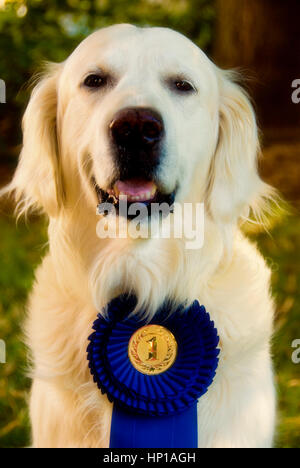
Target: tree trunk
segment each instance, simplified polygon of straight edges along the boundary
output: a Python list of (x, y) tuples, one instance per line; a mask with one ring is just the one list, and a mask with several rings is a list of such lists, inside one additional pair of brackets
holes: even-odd
[(250, 92), (256, 103), (259, 120), (264, 128), (296, 128), (300, 123), (300, 104), (292, 103), (292, 93), (296, 90), (292, 88), (292, 82), (296, 79), (300, 79), (300, 0), (216, 0), (217, 12), (216, 38), (214, 48), (214, 57), (217, 64), (223, 68), (240, 67), (245, 74), (253, 78), (248, 84)]

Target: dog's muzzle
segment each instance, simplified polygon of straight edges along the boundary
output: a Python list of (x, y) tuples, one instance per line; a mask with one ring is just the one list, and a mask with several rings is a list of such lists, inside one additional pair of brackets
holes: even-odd
[[(110, 187), (104, 190), (97, 186), (94, 178), (94, 182), (99, 200), (98, 212), (102, 213), (100, 205), (104, 203), (103, 212), (107, 212), (107, 204), (112, 204), (119, 214), (125, 210), (120, 210), (120, 205), (124, 206), (123, 199), (128, 204), (128, 208), (135, 203), (143, 204), (149, 217), (152, 213), (153, 204), (159, 205), (164, 204), (169, 207), (171, 212), (175, 197), (175, 191), (168, 193), (160, 190), (157, 175), (159, 165), (161, 161), (162, 145), (165, 133), (164, 124), (162, 118), (158, 112), (152, 109), (137, 107), (121, 109), (114, 117), (109, 126), (109, 134), (115, 162), (117, 176)], [(130, 209), (125, 211), (128, 218), (135, 217), (130, 215)]]

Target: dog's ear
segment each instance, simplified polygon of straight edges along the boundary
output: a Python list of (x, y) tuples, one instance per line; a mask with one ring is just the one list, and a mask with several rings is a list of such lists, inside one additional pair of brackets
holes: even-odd
[(234, 80), (235, 76), (232, 72), (225, 72), (218, 69), (220, 94), (219, 101), (219, 134), (217, 147), (211, 164), (209, 184), (209, 195), (210, 211), (215, 221), (221, 224), (233, 224), (243, 215), (248, 216), (250, 208), (258, 212), (261, 201), (268, 197), (269, 187), (259, 178), (257, 167), (257, 159), (260, 152), (257, 125), (254, 111), (246, 93)]
[(47, 73), (46, 72), (35, 87), (33, 91), (23, 119), (23, 145), (18, 165), (13, 180), (7, 189), (14, 192), (18, 205), (18, 211), (22, 213), (34, 208), (42, 209), (50, 216), (56, 216), (62, 201), (62, 184), (61, 180), (56, 128), (57, 104), (57, 81), (60, 71), (60, 66), (52, 64)]

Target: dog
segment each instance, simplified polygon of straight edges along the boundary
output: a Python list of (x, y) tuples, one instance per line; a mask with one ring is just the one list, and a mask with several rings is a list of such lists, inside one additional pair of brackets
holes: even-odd
[[(166, 298), (179, 303), (190, 303), (196, 299), (208, 309), (220, 337), (220, 360), (214, 381), (198, 403), (198, 446), (209, 448), (271, 447), (274, 434), (276, 404), (270, 347), (273, 325), (274, 307), (270, 292), (270, 271), (257, 249), (241, 232), (241, 223), (248, 219), (250, 210), (258, 220), (273, 195), (272, 189), (260, 179), (257, 168), (260, 152), (257, 126), (254, 112), (246, 92), (237, 83), (236, 72), (220, 70), (195, 44), (179, 33), (169, 29), (121, 24), (99, 30), (87, 37), (63, 63), (50, 65), (33, 90), (23, 121), (24, 140), (19, 162), (11, 183), (1, 193), (14, 193), (19, 215), (34, 209), (41, 210), (49, 217), (49, 250), (36, 273), (36, 280), (29, 301), (25, 330), (26, 340), (32, 353), (32, 383), (30, 411), (34, 447), (108, 447), (112, 412), (112, 405), (92, 381), (86, 357), (87, 340), (97, 315), (111, 299), (125, 292), (133, 292), (150, 319)], [(187, 249), (183, 238), (168, 238), (153, 235), (148, 238), (99, 238), (96, 225), (121, 218), (126, 225), (131, 221), (129, 215), (121, 216), (118, 210), (122, 197), (126, 197), (129, 205), (141, 201), (145, 207), (155, 200), (165, 204), (203, 203), (205, 217), (203, 246), (198, 249)], [(96, 214), (96, 206), (111, 199), (115, 212), (106, 216)], [(148, 214), (155, 227), (160, 218)], [(172, 219), (172, 212), (164, 219)]]

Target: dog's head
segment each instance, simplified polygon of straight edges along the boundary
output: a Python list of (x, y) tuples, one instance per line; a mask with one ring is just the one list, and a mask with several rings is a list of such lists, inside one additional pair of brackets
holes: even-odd
[(256, 166), (258, 140), (254, 113), (246, 95), (233, 80), (233, 75), (218, 69), (197, 46), (180, 34), (165, 28), (139, 28), (129, 25), (117, 25), (96, 32), (83, 41), (64, 63), (52, 66), (34, 90), (24, 117), (24, 143), (18, 168), (11, 185), (26, 210), (30, 206), (40, 206), (53, 218), (63, 209), (74, 208), (80, 203), (94, 210), (99, 200), (110, 200), (117, 206), (121, 198), (126, 196), (128, 201), (148, 204), (154, 201), (171, 203), (175, 200), (204, 201), (211, 216), (218, 222), (233, 223), (265, 188), (258, 176)]

